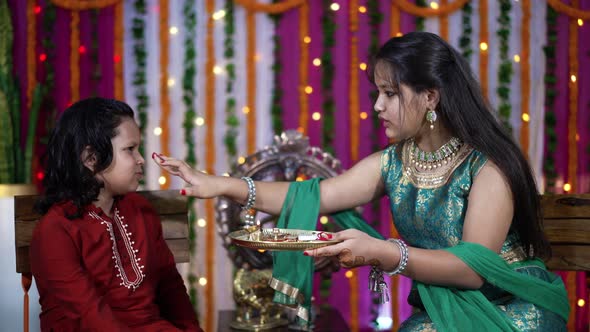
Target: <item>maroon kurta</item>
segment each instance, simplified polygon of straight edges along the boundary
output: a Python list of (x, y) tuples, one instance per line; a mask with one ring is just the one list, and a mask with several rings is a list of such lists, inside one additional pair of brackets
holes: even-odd
[(42, 331), (179, 331), (201, 331), (181, 277), (176, 269), (173, 256), (163, 239), (161, 223), (157, 214), (146, 199), (134, 192), (114, 201), (114, 218), (109, 218), (102, 210), (91, 205), (86, 208), (81, 218), (69, 220), (65, 216), (75, 210), (72, 202), (54, 205), (40, 221), (33, 234), (30, 251), (32, 272), (39, 292), (42, 311), (40, 315)]

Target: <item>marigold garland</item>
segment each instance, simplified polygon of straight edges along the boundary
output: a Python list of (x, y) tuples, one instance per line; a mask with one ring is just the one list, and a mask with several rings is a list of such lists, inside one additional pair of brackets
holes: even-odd
[[(573, 76), (579, 76), (578, 49), (578, 26), (575, 19), (570, 18), (569, 23), (569, 43), (568, 47), (569, 73), (569, 106), (568, 139), (568, 173), (567, 180), (571, 187), (570, 192), (575, 193), (577, 189), (577, 174), (578, 158), (577, 139), (578, 103), (578, 85), (577, 80), (570, 78)], [(573, 0), (572, 5), (574, 8), (579, 6), (579, 0)]]
[(309, 37), (309, 7), (306, 1), (304, 2), (299, 9), (299, 33), (300, 49), (299, 72), (299, 87), (298, 87), (300, 107), (299, 120), (299, 130), (306, 135), (308, 134), (308, 124), (309, 120), (308, 99), (306, 89), (308, 82), (309, 49), (305, 39)]
[[(479, 5), (480, 33), (479, 31), (480, 46), (485, 43), (489, 48), (488, 37), (488, 22), (487, 15), (488, 9), (487, 0), (480, 0)], [(488, 53), (487, 49), (484, 50), (480, 47), (479, 58), (480, 58), (479, 67), (480, 81), (483, 94), (487, 97), (488, 91)]]
[(416, 16), (425, 17), (435, 16), (448, 15), (459, 9), (466, 3), (471, 0), (456, 0), (453, 2), (445, 5), (441, 4), (438, 9), (434, 9), (429, 7), (422, 7), (407, 1), (408, 0), (392, 0), (392, 4), (398, 7), (405, 12), (412, 14)]
[(26, 104), (28, 109), (30, 109), (32, 104), (32, 98), (34, 89), (37, 82), (36, 77), (36, 33), (36, 20), (34, 10), (36, 4), (36, 0), (28, 0), (26, 12), (27, 16), (27, 77)]
[[(205, 42), (206, 46), (205, 73), (206, 79), (205, 112), (206, 138), (205, 136), (206, 155), (205, 158), (206, 171), (210, 174), (214, 174), (216, 152), (215, 147), (215, 78), (213, 71), (215, 60), (215, 47), (213, 33), (214, 35), (215, 23), (213, 17), (215, 9), (215, 0), (206, 0), (207, 21)], [(205, 320), (204, 331), (214, 331), (215, 303), (215, 218), (213, 200), (206, 200), (205, 204), (207, 225), (206, 226), (206, 272), (207, 286), (204, 291), (206, 300)], [(255, 84), (247, 84), (250, 86)]]
[(529, 146), (529, 121), (522, 120), (525, 114), (529, 115), (530, 91), (530, 36), (531, 6), (530, 0), (522, 0), (522, 17), (521, 40), (521, 63), (520, 61), (521, 73), (520, 77), (521, 83), (521, 126), (520, 137), (521, 149), (528, 160)]
[[(162, 154), (166, 155), (170, 155), (170, 141), (169, 143), (170, 133), (169, 120), (171, 112), (168, 85), (169, 44), (169, 5), (168, 0), (159, 0), (159, 42), (160, 46), (159, 59), (160, 74), (159, 81), (160, 103), (161, 112), (160, 119), (160, 123), (161, 133), (159, 137), (160, 139), (160, 149)], [(167, 172), (161, 171), (161, 176), (165, 178), (165, 182), (160, 187), (165, 190), (170, 187), (170, 178)]]
[(121, 0), (49, 0), (55, 5), (68, 10), (77, 11), (93, 9), (100, 9), (111, 6), (120, 2), (124, 2)]
[(70, 32), (70, 98), (70, 102), (73, 103), (79, 100), (80, 73), (79, 70), (79, 48), (80, 36), (79, 25), (80, 19), (78, 11), (71, 11)]
[(351, 160), (353, 163), (359, 160), (359, 141), (360, 121), (359, 112), (360, 106), (358, 94), (359, 88), (359, 79), (358, 74), (359, 70), (358, 61), (358, 14), (358, 0), (351, 0), (349, 7), (349, 30), (351, 35), (350, 40), (350, 66), (349, 98), (350, 142), (350, 150)]
[[(439, 25), (440, 35), (444, 40), (448, 40), (449, 32), (449, 18), (447, 14), (441, 14), (440, 17)], [(440, 6), (444, 7), (445, 6), (447, 5), (447, 0), (440, 0)]]
[(255, 13), (251, 10), (247, 10), (246, 14), (247, 36), (247, 82), (252, 82), (247, 85), (247, 106), (249, 110), (246, 115), (247, 127), (247, 154), (253, 154), (256, 150), (256, 129), (257, 125), (256, 112), (256, 26)]
[(234, 1), (249, 10), (256, 12), (264, 12), (268, 14), (279, 14), (303, 5), (307, 3), (307, 0), (286, 0), (280, 3), (266, 4), (268, 3), (259, 3), (254, 0), (236, 0)]
[(587, 20), (590, 20), (590, 10), (583, 11), (577, 8), (572, 4), (572, 6), (569, 6), (559, 0), (547, 0), (548, 4), (558, 12), (566, 15), (572, 18)]
[(124, 45), (124, 4), (122, 0), (116, 4), (114, 8), (115, 19), (114, 34), (114, 52), (113, 56), (114, 64), (114, 95), (115, 99), (122, 100), (125, 98), (124, 87), (123, 61)]
[(392, 37), (397, 36), (400, 32), (401, 34), (401, 17), (400, 8), (396, 5), (394, 1), (391, 2), (391, 7), (390, 11), (391, 15), (390, 24), (390, 36)]

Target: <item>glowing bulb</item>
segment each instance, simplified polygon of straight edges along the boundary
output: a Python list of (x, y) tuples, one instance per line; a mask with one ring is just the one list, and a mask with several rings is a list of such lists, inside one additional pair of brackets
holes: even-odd
[(300, 176), (299, 175), (296, 179), (297, 183), (298, 182), (304, 181), (304, 178)]
[(229, 177), (230, 176), (229, 173), (225, 172), (226, 173), (223, 173), (224, 178), (225, 177)]
[(201, 218), (200, 217), (197, 221), (198, 228), (199, 227), (206, 227), (207, 223), (205, 219)]
[(520, 57), (517, 53), (515, 56), (514, 54), (513, 60), (514, 58), (514, 62), (519, 63), (520, 61)]
[(367, 64), (365, 63), (360, 63), (359, 66), (360, 69), (363, 70), (363, 71), (367, 69)]
[(349, 279), (352, 278), (354, 273), (352, 272), (354, 271), (349, 270), (345, 272), (345, 277)]
[(578, 19), (577, 22), (579, 26), (583, 26), (583, 20), (582, 19)]
[(396, 33), (396, 37), (400, 37), (404, 35), (402, 34), (404, 33), (398, 32)]
[(248, 106), (244, 106), (242, 109), (242, 111), (244, 114), (248, 114), (250, 112), (250, 108)]
[(159, 184), (162, 185), (166, 184), (167, 180), (165, 176), (160, 176), (158, 180)]
[(577, 303), (578, 306), (580, 307), (584, 307), (585, 303), (585, 300), (583, 299), (579, 299)]
[(359, 6), (358, 10), (359, 10), (360, 13), (366, 13), (367, 9), (365, 6)]
[(530, 117), (528, 113), (523, 113), (522, 115), (522, 119), (524, 122), (528, 122), (530, 121)]
[(340, 9), (340, 5), (337, 3), (333, 3), (330, 5), (330, 9), (333, 11), (338, 11)]
[(314, 112), (312, 115), (312, 119), (316, 121), (320, 120), (321, 118), (321, 114), (318, 112)]
[(306, 92), (304, 93), (311, 94), (313, 92), (313, 88), (310, 86), (306, 86), (304, 91)]
[(170, 34), (175, 35), (178, 33), (178, 28), (174, 26), (171, 26), (169, 30)]
[(201, 277), (200, 279), (199, 277), (198, 283), (199, 281), (199, 285), (204, 286), (207, 284), (207, 279), (203, 277)]
[(313, 64), (313, 65), (317, 67), (321, 65), (321, 59), (317, 58), (315, 58), (315, 60), (314, 58), (312, 62)]
[(563, 187), (563, 189), (565, 192), (569, 192), (571, 189), (571, 185), (569, 183), (565, 183)]
[(223, 18), (226, 14), (225, 10), (219, 10), (215, 12), (214, 12), (212, 16), (213, 19), (215, 20), (219, 20)]
[(195, 120), (195, 124), (198, 126), (203, 126), (205, 122), (204, 118), (202, 117), (197, 117)]
[(433, 1), (433, 2), (430, 3), (430, 6), (432, 9), (436, 9), (435, 10), (439, 8), (439, 7), (438, 3), (437, 3)]
[(216, 65), (213, 68), (213, 73), (216, 75), (222, 74), (223, 70), (220, 66)]
[(242, 156), (241, 155), (238, 159), (238, 163), (241, 164), (245, 163), (245, 158)]
[(481, 42), (480, 44), (480, 48), (482, 51), (486, 51), (488, 48), (488, 44), (485, 42)]
[(320, 219), (320, 223), (325, 225), (326, 224), (328, 223), (328, 217), (324, 216), (323, 215)]
[(175, 84), (175, 80), (173, 78), (169, 78), (167, 82), (168, 87), (173, 87)]
[(368, 117), (368, 116), (367, 112), (361, 112), (360, 114), (360, 118), (363, 120), (367, 119)]
[(305, 36), (303, 39), (303, 42), (307, 44), (311, 43), (311, 38), (309, 36)]
[(255, 53), (254, 60), (257, 62), (261, 61), (262, 57), (261, 54), (257, 53), (256, 55)]
[(267, 250), (259, 249), (258, 248), (258, 252), (263, 253)]
[(574, 75), (570, 75), (572, 76), (570, 77), (571, 81), (575, 83), (577, 79), (578, 78)]
[(156, 136), (160, 136), (162, 133), (162, 129), (159, 127), (155, 127), (153, 131), (154, 135)]

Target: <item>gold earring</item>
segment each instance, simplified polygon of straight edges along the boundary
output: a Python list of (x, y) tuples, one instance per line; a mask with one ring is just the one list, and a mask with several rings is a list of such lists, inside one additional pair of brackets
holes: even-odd
[(434, 121), (435, 123), (437, 119), (437, 115), (435, 111), (431, 109), (428, 109), (426, 115), (426, 119), (430, 124), (430, 129), (433, 130), (434, 128)]

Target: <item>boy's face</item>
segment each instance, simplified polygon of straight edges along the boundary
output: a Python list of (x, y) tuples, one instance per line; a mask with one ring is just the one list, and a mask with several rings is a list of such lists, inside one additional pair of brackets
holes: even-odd
[(111, 195), (121, 195), (130, 192), (136, 191), (139, 185), (139, 182), (143, 176), (143, 166), (145, 161), (138, 151), (141, 140), (140, 130), (134, 120), (130, 118), (124, 118), (119, 126), (116, 128), (117, 134), (111, 141), (113, 148), (113, 159), (110, 165), (104, 170), (96, 175), (104, 182), (104, 190)]

